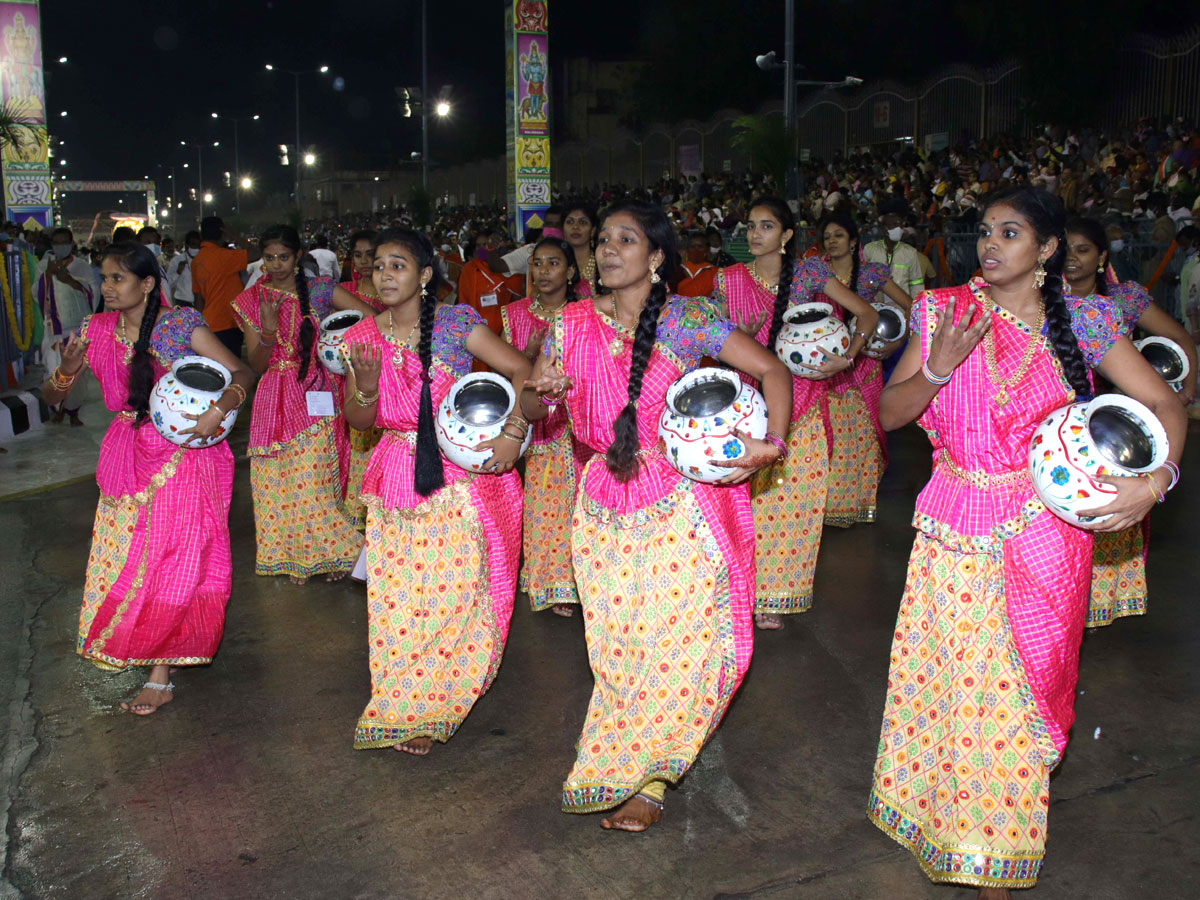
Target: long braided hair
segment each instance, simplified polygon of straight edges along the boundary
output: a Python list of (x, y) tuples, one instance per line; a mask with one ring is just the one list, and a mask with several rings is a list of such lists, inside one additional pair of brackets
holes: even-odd
[(567, 279), (566, 288), (566, 303), (577, 301), (576, 286), (580, 281), (581, 275), (573, 248), (566, 240), (552, 237), (545, 237), (537, 241), (531, 254), (530, 261), (540, 248), (547, 246), (553, 247), (563, 254), (568, 268), (574, 269), (575, 275)]
[(990, 208), (1002, 204), (1010, 207), (1030, 224), (1040, 245), (1057, 236), (1058, 244), (1055, 253), (1044, 262), (1045, 280), (1041, 290), (1045, 310), (1047, 335), (1059, 360), (1067, 380), (1078, 396), (1090, 395), (1089, 369), (1071, 326), (1071, 315), (1063, 296), (1063, 266), (1066, 255), (1065, 210), (1059, 198), (1043, 190), (1030, 187), (1017, 187), (990, 195), (983, 211), (984, 216)]
[(638, 433), (636, 415), (636, 405), (642, 389), (643, 379), (657, 334), (658, 318), (667, 299), (667, 281), (677, 256), (675, 231), (661, 206), (637, 200), (627, 200), (607, 207), (598, 224), (602, 230), (606, 220), (619, 213), (630, 215), (640, 226), (649, 244), (649, 252), (660, 251), (664, 259), (655, 271), (659, 281), (653, 283), (637, 324), (633, 345), (626, 404), (613, 422), (614, 440), (606, 452), (606, 465), (619, 482), (633, 480), (637, 470)]
[(295, 286), (301, 312), (298, 381), (304, 384), (307, 380), (312, 357), (312, 350), (315, 338), (315, 327), (312, 321), (308, 283), (305, 271), (300, 262), (302, 244), (297, 230), (285, 224), (270, 227), (259, 235), (259, 244), (262, 251), (271, 243), (279, 243), (291, 250), (296, 256)]
[(414, 488), (418, 495), (425, 497), (442, 488), (445, 483), (443, 462), (437, 442), (432, 397), (433, 336), (440, 274), (434, 249), (428, 238), (414, 231), (404, 228), (388, 228), (379, 233), (375, 242), (376, 251), (388, 244), (400, 244), (413, 256), (419, 270), (431, 268), (431, 276), (421, 293), (419, 319), (420, 338), (417, 351), (421, 362), (421, 390), (414, 467)]
[(754, 199), (750, 205), (750, 216), (756, 208), (766, 209), (780, 224), (781, 232), (792, 231), (792, 236), (783, 246), (784, 252), (782, 256), (780, 273), (766, 347), (772, 351), (782, 326), (784, 314), (789, 304), (795, 264), (796, 240), (796, 225), (794, 215), (785, 201), (775, 196), (762, 196)]
[[(1101, 255), (1106, 257), (1105, 263), (1107, 264), (1108, 238), (1106, 230), (1100, 223), (1093, 219), (1084, 217), (1076, 217), (1067, 222), (1065, 229), (1065, 235), (1078, 234), (1097, 247)], [(1095, 275), (1095, 294), (1108, 296), (1110, 288), (1105, 271), (1106, 265), (1101, 265)]]
[(162, 299), (161, 286), (161, 269), (155, 257), (144, 245), (133, 241), (124, 241), (107, 246), (101, 259), (113, 258), (121, 268), (140, 281), (150, 277), (155, 281), (146, 299), (146, 303), (130, 366), (128, 403), (135, 413), (135, 427), (140, 427), (148, 418), (148, 402), (156, 380), (150, 351), (152, 334), (157, 321)]

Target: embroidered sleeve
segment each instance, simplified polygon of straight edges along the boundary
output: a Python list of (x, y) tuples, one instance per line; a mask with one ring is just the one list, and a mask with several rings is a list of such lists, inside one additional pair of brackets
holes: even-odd
[(1125, 335), (1124, 321), (1120, 307), (1110, 297), (1095, 295), (1080, 298), (1064, 293), (1072, 318), (1071, 326), (1087, 363), (1093, 367), (1098, 366), (1105, 355), (1115, 342)]
[(1134, 281), (1118, 284), (1112, 288), (1109, 296), (1118, 306), (1122, 314), (1126, 333), (1131, 333), (1140, 317), (1152, 303), (1152, 299), (1150, 295), (1142, 285)]
[(433, 344), (433, 353), (455, 372), (464, 373), (471, 368), (472, 358), (466, 346), (467, 339), (474, 328), (485, 323), (481, 315), (471, 307), (461, 304), (439, 307), (435, 315), (435, 324)]
[(864, 286), (869, 287), (871, 300), (890, 277), (890, 270), (884, 265), (875, 263), (865, 262), (860, 264), (859, 281), (860, 288)]
[(93, 319), (94, 314), (88, 314), (83, 317), (80, 325), (79, 332), (82, 339), (86, 341), (90, 340), (89, 333), (89, 328)]
[(790, 304), (810, 302), (815, 294), (821, 292), (830, 278), (834, 277), (833, 271), (822, 257), (811, 257), (795, 264), (791, 290)]
[(727, 307), (727, 302), (725, 289), (726, 269), (719, 269), (715, 277), (711, 299), (720, 306)]
[(168, 363), (185, 356), (192, 355), (191, 335), (196, 328), (205, 324), (202, 315), (192, 308), (179, 307), (167, 312), (156, 325), (152, 339), (154, 350), (161, 360)]
[(920, 336), (925, 330), (925, 324), (927, 316), (931, 315), (935, 307), (935, 299), (931, 291), (925, 290), (920, 293), (912, 305), (909, 318), (909, 328), (912, 335)]
[(331, 315), (334, 310), (332, 299), (335, 285), (332, 279), (324, 277), (309, 278), (307, 282), (309, 294), (309, 309), (319, 320)]
[(698, 363), (704, 356), (717, 357), (727, 338), (735, 329), (734, 323), (719, 315), (709, 300), (699, 301), (691, 298), (675, 297), (669, 301), (670, 306), (662, 324), (660, 339), (690, 366)]

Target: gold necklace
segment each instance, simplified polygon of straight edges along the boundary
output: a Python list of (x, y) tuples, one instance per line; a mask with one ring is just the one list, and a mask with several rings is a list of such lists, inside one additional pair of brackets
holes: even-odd
[(565, 303), (554, 307), (549, 307), (542, 305), (543, 297), (539, 292), (532, 300), (529, 309), (530, 313), (537, 313), (539, 312), (551, 314), (556, 313), (561, 311)]
[(609, 349), (612, 356), (619, 357), (625, 350), (627, 341), (632, 342), (632, 336), (628, 335), (619, 319), (617, 306), (615, 298), (615, 294), (609, 294), (610, 299), (614, 329), (616, 333), (616, 337), (610, 342)]
[(774, 284), (768, 282), (765, 278), (759, 275), (757, 271), (757, 257), (752, 261), (750, 270), (753, 280), (769, 292), (773, 294), (777, 292), (778, 288), (778, 278)]
[(395, 334), (392, 309), (388, 308), (389, 341), (395, 348), (393, 356), (393, 363), (397, 366), (403, 366), (403, 350), (410, 347), (410, 343), (413, 336), (420, 324), (420, 319), (419, 317), (402, 343), (398, 341)]
[[(988, 380), (998, 388), (993, 400), (1000, 407), (1006, 406), (1010, 399), (1008, 389), (1019, 383), (1026, 373), (1032, 361), (1034, 353), (1040, 340), (1045, 320), (1044, 306), (1039, 302), (1037, 316), (1023, 354), (1021, 361), (1013, 375), (1003, 380), (998, 373), (995, 355), (995, 346), (994, 329), (989, 329), (984, 338), (985, 358)], [(994, 313), (996, 305), (989, 296), (987, 300), (986, 310), (989, 315)]]

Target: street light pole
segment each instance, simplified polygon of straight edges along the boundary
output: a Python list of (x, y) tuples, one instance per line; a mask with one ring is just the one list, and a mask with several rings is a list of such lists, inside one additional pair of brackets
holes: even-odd
[(294, 183), (295, 199), (297, 208), (302, 220), (303, 216), (303, 210), (300, 190), (302, 154), (300, 139), (300, 72), (292, 72), (295, 83), (295, 140), (296, 144), (295, 155)]
[(429, 150), (428, 135), (429, 101), (427, 59), (427, 0), (422, 0), (421, 7), (421, 99), (422, 121), (422, 190), (427, 197), (429, 193)]
[(785, 177), (785, 192), (787, 200), (798, 200), (796, 193), (796, 112), (795, 107), (796, 87), (794, 74), (795, 70), (795, 43), (794, 0), (786, 0), (785, 9), (785, 46), (784, 111), (786, 138), (788, 143), (787, 160), (787, 171)]

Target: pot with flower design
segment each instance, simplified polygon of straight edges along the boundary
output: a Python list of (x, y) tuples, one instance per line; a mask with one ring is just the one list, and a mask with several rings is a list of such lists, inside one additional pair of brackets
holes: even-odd
[(1169, 447), (1165, 429), (1149, 409), (1134, 399), (1120, 394), (1102, 394), (1090, 400), (1077, 402), (1057, 410), (1044, 420), (1032, 435), (1028, 455), (1029, 473), (1034, 489), (1046, 508), (1063, 520), (1074, 525), (1109, 518), (1080, 516), (1077, 511), (1104, 507), (1116, 497), (1117, 491), (1113, 485), (1097, 480), (1097, 476), (1133, 476), (1154, 471), (1165, 463)]
[(711, 367), (694, 370), (682, 376), (668, 388), (665, 407), (660, 417), (658, 431), (666, 458), (673, 468), (690, 479), (703, 483), (714, 483), (736, 471), (732, 468), (711, 465), (713, 461), (737, 459), (745, 454), (745, 444), (739, 434), (762, 440), (767, 430), (767, 407), (762, 394), (729, 370)]

